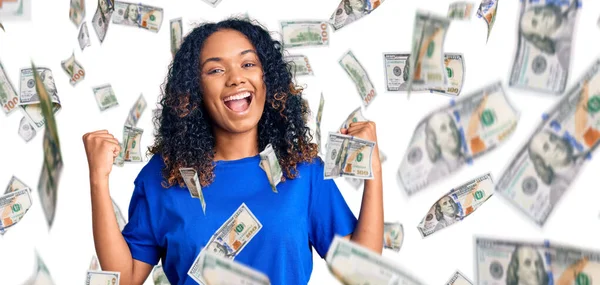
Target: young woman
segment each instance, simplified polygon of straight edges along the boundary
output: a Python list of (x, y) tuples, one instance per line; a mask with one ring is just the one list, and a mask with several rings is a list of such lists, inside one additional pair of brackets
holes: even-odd
[[(334, 235), (340, 235), (380, 253), (383, 239), (383, 212), (381, 167), (377, 145), (373, 154), (374, 179), (366, 180), (361, 209), (358, 221), (350, 210), (333, 180), (324, 180), (324, 164), (317, 155), (317, 146), (313, 143), (306, 123), (309, 110), (301, 96), (302, 90), (294, 86), (290, 69), (283, 60), (280, 43), (272, 39), (266, 29), (245, 20), (230, 19), (216, 23), (204, 24), (196, 28), (185, 38), (170, 67), (160, 104), (163, 110), (155, 117), (157, 127), (155, 144), (148, 149), (153, 155), (134, 181), (135, 186), (129, 208), (129, 221), (122, 233), (118, 228), (109, 194), (108, 183), (113, 161), (120, 151), (118, 141), (105, 130), (84, 134), (83, 139), (89, 164), (94, 238), (97, 255), (103, 270), (121, 272), (121, 285), (142, 284), (158, 261), (162, 260), (164, 271), (172, 285), (197, 284), (187, 274), (196, 257), (223, 223), (244, 203), (263, 226), (235, 257), (235, 261), (245, 264), (268, 275), (272, 284), (307, 284), (312, 270), (312, 247), (324, 258)], [(272, 191), (266, 175), (259, 165), (261, 151), (270, 143), (276, 153), (285, 176), (277, 186), (278, 194)], [(180, 167), (192, 167), (197, 170), (206, 202), (206, 214), (202, 214), (201, 202), (191, 197), (179, 172)], [(376, 128), (374, 122), (358, 122), (340, 132), (376, 142)]]

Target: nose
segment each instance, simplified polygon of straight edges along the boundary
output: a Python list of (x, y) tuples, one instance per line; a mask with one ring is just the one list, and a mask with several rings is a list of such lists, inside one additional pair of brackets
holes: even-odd
[(236, 86), (238, 86), (246, 82), (246, 80), (243, 75), (240, 69), (238, 68), (232, 68), (228, 73), (228, 77), (226, 83), (227, 87)]

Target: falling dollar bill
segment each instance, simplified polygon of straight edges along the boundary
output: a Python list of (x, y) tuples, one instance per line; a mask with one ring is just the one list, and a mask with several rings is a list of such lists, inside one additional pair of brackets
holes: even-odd
[(107, 84), (99, 86), (93, 87), (93, 92), (100, 111), (103, 111), (109, 108), (118, 106), (118, 101), (114, 92), (110, 84)]
[(163, 9), (143, 4), (138, 4), (126, 2), (116, 1), (114, 7), (115, 12), (112, 16), (112, 22), (115, 24), (133, 26), (146, 29), (154, 32), (158, 32), (162, 23), (163, 17)]
[[(22, 68), (20, 74), (20, 81), (19, 104), (31, 124), (37, 129), (43, 128), (45, 123), (45, 118), (42, 113), (40, 96), (36, 88), (37, 86), (34, 77), (34, 73), (32, 68)], [(51, 101), (53, 112), (55, 113), (59, 111), (61, 107), (61, 103), (58, 96), (52, 72), (49, 68), (39, 67), (37, 70), (38, 75), (41, 79), (40, 84), (44, 86), (49, 96), (51, 96)]]
[(573, 36), (575, 31), (575, 25), (579, 12), (581, 4), (580, 0), (566, 0), (560, 1), (542, 0), (540, 1), (520, 1), (521, 8), (518, 26), (518, 43), (510, 77), (509, 86), (514, 87), (525, 88), (558, 95), (564, 92), (568, 78), (571, 60)]
[(178, 18), (170, 20), (170, 33), (171, 39), (170, 44), (172, 56), (174, 58), (178, 50), (179, 50), (183, 40), (183, 29), (182, 18)]
[(384, 237), (383, 244), (384, 248), (391, 249), (397, 252), (399, 251), (403, 243), (404, 233), (402, 224), (398, 223), (384, 223)]
[(447, 15), (447, 18), (454, 20), (470, 20), (472, 15), (473, 5), (474, 7), (473, 3), (462, 1), (458, 1), (460, 2), (456, 2), (450, 3)]
[[(354, 188), (358, 190), (359, 189), (363, 186), (365, 180), (352, 177), (345, 177), (345, 180), (351, 184)], [(380, 148), (379, 153), (380, 162), (383, 166), (383, 164), (387, 159), (387, 157), (381, 149)]]
[(324, 179), (331, 179), (343, 176), (348, 176), (363, 179), (373, 179), (372, 164), (372, 158), (373, 150), (375, 146), (374, 142), (343, 134), (330, 132), (328, 138), (324, 172)]
[(383, 256), (353, 242), (336, 235), (331, 244), (326, 256), (326, 262), (331, 273), (344, 285), (359, 285), (363, 284), (376, 285), (388, 285), (392, 284), (399, 285), (413, 285), (424, 284), (412, 276), (403, 268)]
[(215, 7), (223, 0), (203, 0), (203, 1), (212, 6)]
[(31, 188), (28, 186), (22, 181), (15, 176), (13, 175), (9, 181), (4, 193), (5, 194), (13, 192), (20, 190), (27, 189), (31, 192)]
[(288, 55), (284, 56), (284, 61), (289, 62), (290, 65), (291, 63), (292, 70), (292, 74), (296, 76), (310, 75), (314, 75), (313, 70), (312, 70), (308, 60), (308, 57), (304, 55)]
[(488, 31), (486, 41), (488, 40), (495, 22), (498, 4), (498, 0), (482, 0), (478, 9), (477, 14), (478, 18), (483, 18), (485, 21), (488, 27)]
[(397, 173), (398, 180), (409, 196), (424, 188), (433, 182), (438, 181), (459, 169), (466, 163), (471, 163), (473, 159), (477, 158), (494, 149), (509, 137), (514, 131), (518, 122), (520, 115), (508, 99), (500, 82), (496, 82), (472, 93), (448, 106), (434, 111), (425, 117), (417, 126)]
[(83, 51), (85, 47), (87, 47), (91, 45), (89, 33), (87, 25), (87, 22), (83, 22), (83, 24), (81, 25), (78, 37), (78, 41), (81, 49)]
[(417, 11), (414, 24), (411, 56), (409, 64), (409, 74), (407, 88), (409, 96), (412, 88), (433, 88), (439, 86), (447, 86), (447, 81), (446, 70), (444, 67), (444, 59), (443, 48), (448, 28), (450, 23), (449, 19), (437, 16), (427, 13), (421, 11)]
[(19, 102), (19, 98), (14, 88), (7, 75), (1, 62), (0, 63), (0, 105), (2, 105), (2, 108), (6, 115), (10, 114), (10, 113), (15, 110)]
[[(448, 81), (446, 86), (440, 86), (429, 88), (413, 86), (412, 91), (427, 91), (451, 95), (458, 96), (461, 92), (465, 77), (465, 70), (464, 55), (457, 53), (444, 53), (444, 64)], [(409, 76), (409, 66), (410, 54), (396, 53), (384, 53), (384, 60), (387, 91), (407, 91)]]
[(283, 21), (280, 23), (281, 27), (282, 41), (285, 48), (308, 46), (329, 46), (328, 25), (325, 21)]
[(72, 22), (77, 26), (78, 28), (82, 21), (85, 17), (85, 0), (70, 0), (70, 4), (69, 17)]
[(324, 100), (323, 93), (321, 93), (319, 106), (318, 111), (316, 117), (316, 142), (318, 146), (319, 153), (321, 153), (322, 146), (321, 143), (321, 124), (323, 111), (324, 105)]
[(125, 125), (134, 126), (136, 126), (138, 121), (145, 109), (147, 105), (147, 103), (142, 93), (140, 95), (130, 110), (128, 116), (126, 120)]
[(496, 191), (508, 200), (539, 225), (543, 225), (555, 206), (577, 176), (585, 162), (591, 159), (592, 154), (600, 143), (600, 59), (597, 59), (586, 73), (562, 98), (544, 117), (542, 122), (509, 164), (496, 186)]
[(270, 185), (274, 193), (278, 193), (276, 186), (280, 182), (282, 177), (283, 177), (282, 170), (275, 152), (271, 144), (268, 144), (265, 148), (260, 154), (260, 163), (259, 165), (266, 174)]
[(197, 172), (194, 168), (179, 168), (180, 173), (189, 191), (192, 198), (197, 198), (200, 200), (203, 212), (205, 214), (206, 205), (202, 190)]
[(36, 258), (36, 268), (34, 274), (21, 285), (55, 285), (54, 281), (53, 281), (50, 273), (46, 265), (43, 261), (36, 248), (35, 252)]
[(92, 21), (92, 25), (101, 43), (103, 42), (106, 36), (107, 30), (108, 30), (111, 18), (114, 11), (114, 7), (113, 0), (98, 0), (98, 7), (93, 17)]
[(117, 222), (119, 229), (122, 231), (127, 223), (119, 207), (116, 203), (112, 198), (111, 196), (111, 200), (113, 208), (113, 209)]
[(368, 75), (366, 71), (356, 58), (353, 53), (349, 49), (342, 57), (338, 62), (346, 72), (350, 78), (354, 83), (361, 98), (366, 108), (377, 95), (373, 84)]
[(199, 257), (199, 261), (196, 265), (199, 267), (192, 269), (194, 273), (202, 276), (206, 283), (212, 285), (228, 285), (233, 284), (256, 285), (271, 285), (269, 278), (263, 273), (240, 263), (212, 253), (208, 251), (203, 251)]
[(19, 124), (19, 129), (18, 133), (20, 137), (24, 139), (27, 143), (28, 142), (35, 137), (37, 133), (36, 129), (32, 126), (26, 118), (27, 117), (22, 117)]
[(171, 285), (167, 278), (165, 273), (164, 272), (162, 264), (158, 264), (160, 265), (155, 266), (152, 273), (152, 277), (154, 285)]
[(23, 189), (17, 191), (11, 192), (0, 196), (0, 232), (4, 231), (8, 228), (18, 223), (27, 212), (31, 206), (32, 202), (29, 189)]
[(348, 129), (351, 123), (361, 122), (365, 122), (369, 121), (363, 115), (361, 107), (359, 107), (352, 112), (350, 114), (342, 124), (339, 128), (340, 129)]
[(100, 271), (88, 270), (87, 272), (86, 281), (85, 285), (119, 285), (120, 279), (120, 272), (104, 271)]
[(7, 22), (10, 21), (31, 21), (32, 0), (4, 0), (0, 2), (0, 19)]
[(440, 230), (456, 223), (460, 222), (476, 210), (493, 195), (494, 185), (491, 175), (489, 173), (476, 178), (468, 182), (453, 189), (437, 201), (433, 205), (417, 227), (423, 238), (426, 237)]
[(143, 162), (141, 146), (141, 138), (143, 133), (143, 129), (125, 125), (124, 128), (123, 138), (124, 140), (123, 144), (124, 148), (123, 160), (127, 162)]
[(78, 83), (82, 81), (85, 77), (85, 71), (81, 65), (75, 58), (74, 53), (69, 58), (63, 61), (61, 61), (61, 65), (64, 71), (71, 77), (70, 80), (71, 85), (75, 86)]
[(596, 284), (600, 278), (600, 252), (576, 248), (552, 243), (548, 241), (542, 242), (521, 241), (476, 237), (475, 242), (475, 274), (478, 284), (488, 285), (495, 284), (521, 284), (520, 280), (527, 280), (528, 284)]
[(229, 259), (234, 259), (260, 230), (263, 226), (246, 205), (243, 202), (234, 213), (228, 219), (213, 235), (205, 247), (199, 254), (190, 268), (187, 274), (193, 279), (200, 284), (205, 284), (202, 276), (200, 258), (203, 252), (207, 251), (222, 257)]
[(452, 276), (446, 283), (446, 285), (473, 285), (473, 282), (472, 282), (459, 271), (456, 271)]
[(355, 0), (353, 1), (341, 0), (337, 8), (332, 15), (330, 19), (330, 23), (335, 31), (336, 31), (349, 24), (369, 14), (378, 7), (385, 1), (383, 0)]

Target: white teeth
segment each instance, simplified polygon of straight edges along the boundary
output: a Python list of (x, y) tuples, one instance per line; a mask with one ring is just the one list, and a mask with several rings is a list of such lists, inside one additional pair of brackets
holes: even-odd
[(251, 96), (251, 93), (249, 92), (245, 92), (235, 95), (229, 96), (223, 99), (224, 101), (225, 102), (233, 100), (238, 100), (246, 98)]

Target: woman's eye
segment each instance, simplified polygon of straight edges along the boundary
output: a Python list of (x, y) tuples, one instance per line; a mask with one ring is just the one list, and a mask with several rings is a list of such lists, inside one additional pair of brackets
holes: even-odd
[(220, 69), (212, 69), (207, 72), (209, 74), (213, 74), (223, 71)]
[(256, 65), (253, 63), (246, 63), (242, 66), (245, 67), (252, 67)]

